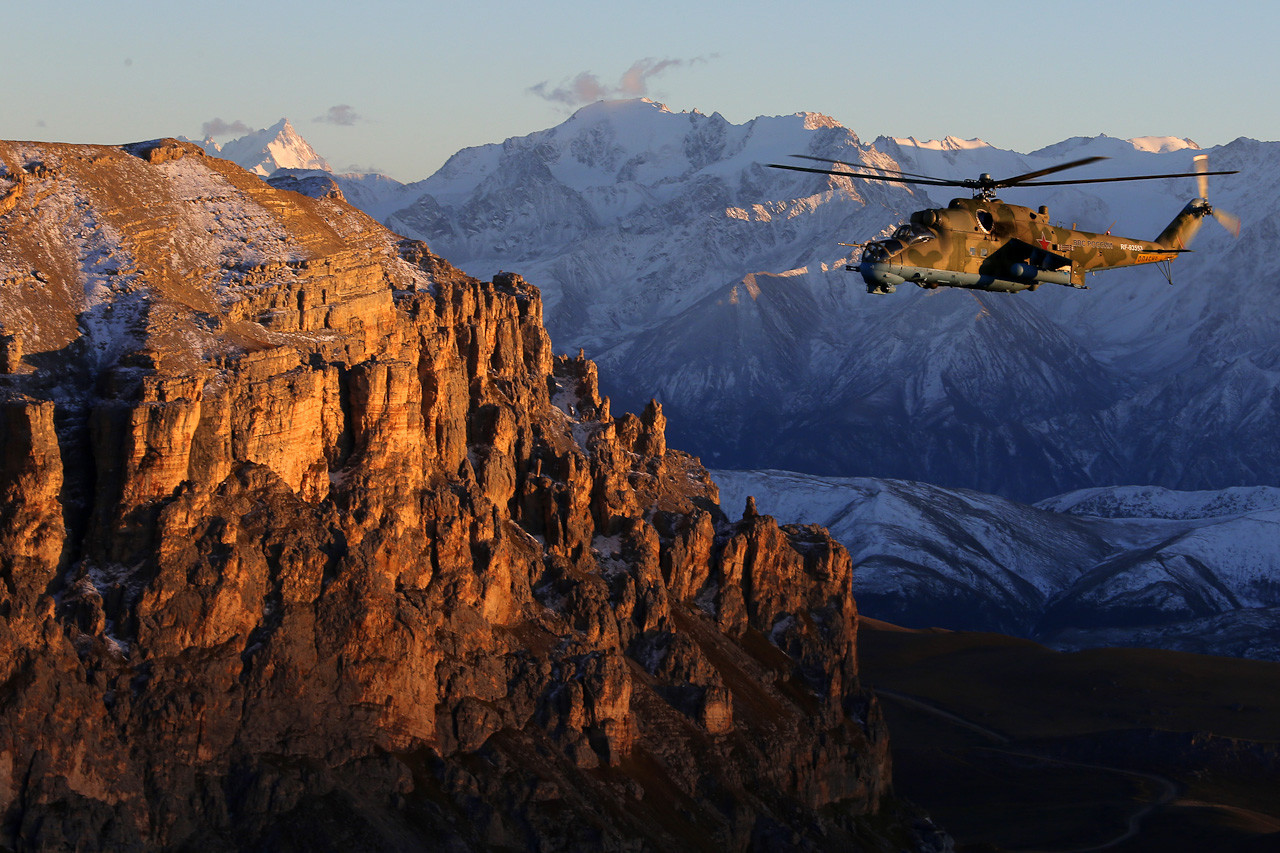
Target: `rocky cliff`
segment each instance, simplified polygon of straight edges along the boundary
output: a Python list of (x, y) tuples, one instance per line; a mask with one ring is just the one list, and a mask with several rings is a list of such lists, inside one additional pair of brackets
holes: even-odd
[(384, 229), (328, 191), (320, 199), (284, 191), (172, 139), (122, 148), (0, 142), (0, 355), (0, 845), (4, 849), (739, 849), (777, 846), (891, 850), (913, 842), (889, 815), (886, 733), (875, 701), (859, 685), (849, 555), (820, 529), (779, 525), (754, 513), (733, 524), (718, 510), (716, 489), (697, 460), (666, 447), (661, 408), (614, 417), (589, 360), (552, 355), (537, 290), (513, 274), (482, 283)]

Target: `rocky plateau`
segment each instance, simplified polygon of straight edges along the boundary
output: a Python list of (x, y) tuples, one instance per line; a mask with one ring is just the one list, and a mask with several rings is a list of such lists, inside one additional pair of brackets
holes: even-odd
[(121, 147), (0, 142), (0, 850), (904, 849), (938, 842), (891, 794), (886, 730), (875, 698), (859, 683), (850, 555), (820, 528), (779, 524), (753, 511), (730, 523), (700, 462), (666, 446), (662, 407), (613, 416), (591, 361), (552, 353), (538, 290), (512, 273), (480, 282), (350, 206), (323, 180), (279, 188), (188, 143), (164, 140)]

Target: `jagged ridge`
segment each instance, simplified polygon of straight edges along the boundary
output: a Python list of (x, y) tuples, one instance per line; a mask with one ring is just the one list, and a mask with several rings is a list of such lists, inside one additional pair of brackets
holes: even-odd
[(552, 356), (537, 290), (512, 274), (485, 283), (466, 277), (413, 241), (399, 241), (335, 197), (313, 199), (275, 189), (192, 146), (169, 141), (130, 148), (0, 145), (0, 158), (21, 191), (3, 216), (6, 359), (0, 403), (0, 684), (0, 843), (7, 847), (417, 849), (425, 840), (467, 848), (858, 846), (891, 849), (908, 841), (893, 817), (867, 822), (890, 802), (885, 730), (875, 702), (858, 684), (849, 555), (823, 532), (753, 516), (731, 525), (715, 505), (716, 489), (695, 459), (666, 448), (661, 407), (613, 418), (589, 360)]

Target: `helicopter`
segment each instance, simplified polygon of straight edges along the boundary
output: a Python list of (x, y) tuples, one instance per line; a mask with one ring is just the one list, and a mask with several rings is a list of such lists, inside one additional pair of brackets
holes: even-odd
[[(975, 179), (953, 180), (804, 155), (791, 156), (847, 168), (843, 169), (767, 164), (775, 168), (905, 184), (969, 188), (973, 198), (954, 198), (947, 207), (917, 211), (888, 238), (844, 246), (863, 249), (859, 262), (846, 264), (846, 270), (860, 272), (870, 294), (892, 294), (900, 283), (912, 282), (924, 288), (953, 287), (1008, 293), (1033, 290), (1046, 283), (1085, 289), (1084, 274), (1143, 264), (1161, 264), (1166, 279), (1172, 284), (1169, 264), (1184, 251), (1208, 215), (1238, 236), (1240, 224), (1235, 216), (1212, 207), (1207, 200), (1208, 176), (1236, 174), (1232, 171), (1209, 171), (1207, 154), (1194, 157), (1194, 172), (1186, 173), (1039, 181), (1041, 177), (1108, 159), (1094, 156), (1002, 179), (984, 173)], [(1188, 203), (1153, 241), (1052, 226), (1046, 205), (1036, 209), (1004, 203), (996, 195), (1001, 188), (1067, 185), (1174, 178), (1193, 177), (1198, 181), (1199, 196)]]

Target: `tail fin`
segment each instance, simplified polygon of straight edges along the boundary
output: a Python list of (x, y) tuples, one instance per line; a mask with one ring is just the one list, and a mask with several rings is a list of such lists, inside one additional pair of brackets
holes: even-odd
[(1188, 203), (1168, 227), (1154, 241), (1167, 249), (1184, 250), (1195, 236), (1205, 216), (1212, 216), (1230, 232), (1238, 238), (1240, 230), (1240, 222), (1238, 218), (1224, 211), (1214, 209), (1207, 200), (1209, 174), (1222, 174), (1208, 172), (1208, 154), (1199, 154), (1193, 160), (1200, 197)]
[(1201, 227), (1204, 217), (1212, 213), (1212, 209), (1204, 198), (1196, 198), (1189, 202), (1154, 241), (1165, 248), (1176, 250), (1186, 249)]

